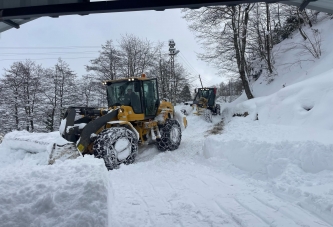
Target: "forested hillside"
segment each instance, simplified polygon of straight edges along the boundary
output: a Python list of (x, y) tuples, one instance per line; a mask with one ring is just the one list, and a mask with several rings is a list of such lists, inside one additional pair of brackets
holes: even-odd
[[(299, 11), (298, 8), (281, 4), (253, 3), (234, 6), (219, 6), (203, 8), (195, 10), (183, 9), (184, 17), (189, 22), (189, 27), (195, 34), (204, 51), (198, 54), (199, 58), (209, 63), (219, 70), (219, 75), (229, 78), (229, 83), (222, 83), (219, 90), (223, 100), (227, 100), (230, 95), (240, 94), (239, 84), (241, 84), (248, 100), (265, 94), (257, 90), (257, 86), (252, 85), (259, 77), (261, 84), (266, 85), (288, 74), (293, 74), (294, 79), (299, 76), (300, 69), (314, 64), (326, 54), (324, 49), (323, 42), (331, 37), (329, 33), (332, 22), (332, 15), (311, 10)], [(276, 92), (278, 88), (276, 86), (270, 93)], [(325, 25), (319, 24), (325, 20)], [(278, 84), (281, 89), (283, 84)]]

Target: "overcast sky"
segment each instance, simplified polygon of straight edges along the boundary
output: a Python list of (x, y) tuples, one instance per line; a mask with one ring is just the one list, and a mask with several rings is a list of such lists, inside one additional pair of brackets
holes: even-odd
[[(120, 39), (121, 35), (128, 33), (142, 38), (146, 38), (153, 42), (161, 41), (167, 44), (169, 39), (174, 39), (177, 48), (182, 53), (176, 59), (193, 75), (199, 74), (203, 77), (204, 86), (210, 86), (221, 82), (224, 78), (216, 75), (216, 69), (204, 62), (197, 59), (196, 52), (201, 52), (200, 47), (195, 39), (194, 35), (188, 28), (188, 24), (182, 17), (181, 9), (172, 9), (174, 10), (156, 11), (124, 12), (120, 13), (95, 14), (84, 16), (65, 16), (57, 18), (43, 17), (23, 25), (18, 29), (11, 29), (1, 33), (0, 44), (0, 62), (1, 76), (3, 73), (3, 69), (8, 67), (16, 60), (32, 59), (46, 67), (50, 67), (56, 64), (58, 57), (62, 57), (78, 75), (83, 75), (87, 73), (83, 66), (89, 64), (89, 60), (97, 57), (100, 46), (110, 39), (116, 41)], [(64, 47), (70, 47), (77, 46), (82, 48), (65, 49)], [(42, 47), (52, 47), (55, 49), (45, 49)], [(165, 44), (165, 51), (168, 52), (168, 46)], [(197, 80), (195, 85), (199, 86), (199, 80)], [(31, 47), (35, 49), (24, 49)], [(4, 60), (6, 59), (16, 59), (14, 60)]]

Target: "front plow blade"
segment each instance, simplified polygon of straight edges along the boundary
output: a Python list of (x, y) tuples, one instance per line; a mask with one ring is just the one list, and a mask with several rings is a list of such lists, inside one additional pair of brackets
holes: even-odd
[(61, 160), (63, 161), (67, 159), (74, 159), (80, 156), (81, 156), (81, 154), (77, 149), (77, 148), (74, 143), (69, 143), (61, 145), (54, 143), (51, 151), (48, 164), (50, 165), (54, 164), (56, 160)]
[(182, 131), (186, 129), (187, 125), (187, 120), (186, 116), (183, 112), (179, 111), (175, 111), (174, 116), (174, 117), (179, 123), (181, 127)]

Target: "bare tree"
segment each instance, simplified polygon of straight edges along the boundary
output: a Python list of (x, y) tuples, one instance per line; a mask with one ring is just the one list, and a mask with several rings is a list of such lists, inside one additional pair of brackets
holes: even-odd
[(60, 58), (59, 58), (57, 63), (55, 66), (55, 70), (56, 76), (59, 80), (58, 84), (59, 90), (59, 107), (61, 108), (66, 107), (71, 104), (73, 104), (77, 102), (76, 91), (76, 82), (75, 84), (76, 75), (70, 68), (68, 64)]
[[(117, 79), (121, 65), (120, 67), (120, 59), (121, 61), (119, 50), (113, 45), (113, 41), (112, 40), (108, 40), (105, 45), (102, 45), (102, 51), (100, 51), (100, 56), (97, 58), (90, 61), (91, 65), (90, 66), (86, 66), (86, 70), (95, 72), (101, 80), (112, 80)], [(118, 76), (121, 77), (121, 75)]]
[(209, 7), (196, 10), (190, 10), (186, 9), (182, 11), (185, 12), (184, 18), (191, 23), (189, 27), (195, 32), (197, 37), (205, 48), (206, 52), (199, 55), (199, 58), (208, 62), (213, 62), (217, 68), (223, 68), (229, 71), (234, 71), (235, 67), (237, 70), (237, 74), (242, 81), (245, 92), (249, 99), (253, 98), (246, 72), (247, 64), (247, 55), (246, 57), (247, 46), (248, 26), (249, 22), (250, 12), (254, 5), (255, 4), (241, 4), (236, 6), (225, 6)]
[(3, 104), (7, 105), (8, 110), (12, 110), (10, 115), (14, 117), (14, 124), (9, 128), (14, 129), (19, 129), (22, 124), (27, 131), (35, 131), (35, 120), (39, 118), (39, 107), (38, 105), (41, 101), (41, 95), (42, 91), (41, 80), (43, 73), (41, 66), (37, 65), (31, 60), (27, 60), (23, 62), (16, 62), (12, 65), (10, 69), (5, 69), (5, 73), (4, 77), (1, 81), (2, 85), (2, 90), (4, 90), (7, 95), (5, 96), (5, 100), (1, 100)]
[[(249, 35), (248, 44), (248, 56), (253, 59), (248, 61), (247, 69), (247, 74), (252, 75), (258, 71), (264, 69), (266, 69), (270, 75), (273, 73), (274, 66), (273, 45), (274, 40), (273, 38), (272, 27), (271, 12), (269, 4), (265, 3), (257, 3), (252, 11), (252, 18), (250, 21)], [(260, 69), (257, 68), (258, 62), (260, 62)]]
[(147, 71), (151, 67), (155, 64), (153, 63), (159, 60), (157, 54), (159, 49), (158, 47), (159, 45), (155, 46), (150, 41), (145, 39), (141, 39), (133, 35), (123, 35), (119, 43), (120, 52), (121, 60), (121, 68), (122, 76), (126, 78), (139, 76)]
[(1, 79), (1, 92), (2, 90), (1, 97), (1, 106), (3, 106), (5, 110), (7, 116), (7, 123), (10, 123), (12, 116), (14, 119), (14, 121), (12, 125), (7, 127), (7, 130), (11, 130), (14, 129), (18, 130), (19, 128), (19, 109), (21, 105), (20, 98), (21, 87), (23, 83), (21, 79), (22, 64), (20, 62), (16, 62), (9, 68), (11, 69), (5, 69), (4, 79)]
[(311, 33), (312, 33), (310, 36), (304, 32), (305, 33), (303, 33), (306, 38), (307, 39), (303, 41), (305, 42), (300, 42), (298, 45), (300, 48), (304, 50), (303, 53), (305, 54), (309, 54), (315, 58), (318, 59), (320, 58), (322, 52), (321, 51), (321, 43), (322, 41), (320, 31), (317, 29), (311, 29)]
[(44, 102), (46, 106), (45, 108), (46, 114), (46, 118), (45, 122), (47, 131), (52, 131), (56, 130), (57, 126), (59, 123), (60, 110), (59, 106), (60, 98), (60, 76), (58, 72), (57, 74), (55, 68), (48, 68), (50, 69), (45, 69), (44, 78), (43, 76), (42, 83), (43, 88), (43, 92), (44, 98), (45, 96)]
[(239, 79), (235, 80), (231, 79), (226, 83), (222, 82), (217, 86), (218, 88), (218, 93), (219, 97), (221, 97), (224, 102), (232, 102), (242, 94), (242, 81)]
[[(82, 104), (87, 107), (92, 106), (99, 106), (98, 97), (100, 93), (99, 90), (102, 88), (98, 85), (103, 84), (101, 83), (95, 79), (94, 75), (91, 75), (87, 74), (89, 75), (84, 75), (79, 82), (80, 96), (82, 100)], [(103, 91), (105, 89), (104, 87)]]
[(26, 60), (25, 62), (21, 63), (21, 77), (22, 83), (21, 90), (20, 94), (23, 107), (24, 107), (26, 123), (26, 131), (34, 131), (35, 127), (34, 126), (34, 121), (37, 116), (35, 115), (37, 111), (35, 110), (38, 108), (38, 104), (40, 100), (41, 88), (41, 79), (43, 75), (43, 71), (41, 66), (30, 60)]

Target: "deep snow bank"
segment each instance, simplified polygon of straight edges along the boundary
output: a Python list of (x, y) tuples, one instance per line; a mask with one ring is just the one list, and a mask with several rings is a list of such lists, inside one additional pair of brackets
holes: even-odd
[(0, 145), (0, 167), (15, 163), (22, 165), (47, 165), (49, 160), (50, 153), (52, 149), (53, 144), (56, 143), (62, 145), (68, 142), (60, 136), (59, 132), (45, 133), (30, 133), (26, 131), (14, 131), (9, 133), (4, 136), (3, 141)]
[(283, 200), (291, 202), (333, 225), (333, 164), (333, 131), (318, 128), (280, 125), (274, 124), (263, 124), (259, 121), (255, 121), (251, 120), (247, 117), (235, 117), (230, 123), (226, 125), (221, 135), (211, 136), (206, 138), (201, 155), (203, 155), (212, 166), (216, 166), (226, 172), (249, 183), (265, 188)]
[(216, 157), (225, 159), (237, 167), (254, 175), (262, 177), (276, 177), (283, 173), (290, 164), (296, 165), (305, 172), (316, 173), (325, 170), (333, 171), (333, 145), (331, 141), (333, 137), (333, 132), (329, 130), (320, 131), (319, 129), (315, 130), (308, 128), (301, 128), (297, 127), (262, 124), (258, 122), (247, 122), (246, 119), (235, 119), (228, 124), (223, 134), (209, 137), (204, 141), (203, 154), (206, 158)]
[(83, 226), (87, 227), (90, 226), (103, 227), (107, 226), (107, 195), (108, 185), (107, 172), (103, 160), (93, 158), (93, 156), (79, 157), (73, 160), (67, 160), (63, 161), (59, 160), (53, 165), (48, 165), (49, 151), (53, 143), (59, 143), (64, 142), (58, 132), (50, 133), (29, 133), (25, 131), (16, 131), (6, 135), (3, 142), (0, 146), (0, 226), (3, 227), (25, 226), (29, 227), (42, 226), (55, 226), (62, 227)]
[(29, 227), (42, 226), (51, 226), (64, 227), (81, 226), (88, 227), (90, 226), (103, 227), (107, 226), (107, 190), (108, 184), (107, 175), (107, 171), (102, 160), (95, 159), (91, 156), (81, 157), (74, 160), (68, 160), (51, 165), (14, 165), (0, 166), (1, 173), (0, 176), (0, 226), (3, 227), (25, 226)]
[[(51, 148), (54, 143), (60, 144), (64, 144), (68, 142), (60, 136), (59, 132), (43, 133), (32, 133), (25, 131), (14, 131), (5, 135), (3, 139), (2, 146), (8, 148), (18, 150), (24, 150), (28, 152), (35, 153), (50, 151)], [(1, 152), (1, 148), (0, 146), (0, 150)]]
[(237, 167), (250, 172), (253, 174), (263, 174), (271, 177), (275, 177), (281, 174), (289, 164), (294, 164), (300, 167), (303, 171), (307, 172), (316, 173), (325, 170), (333, 170), (332, 161), (333, 163), (333, 146), (326, 146), (313, 141), (305, 142), (293, 142), (283, 141), (278, 143), (256, 142), (243, 140), (221, 141), (220, 139), (212, 137), (206, 140), (204, 148), (206, 157), (210, 157), (217, 156), (225, 158)]
[(270, 124), (277, 124), (301, 126), (317, 127), (326, 129), (333, 130), (332, 104), (333, 96), (333, 69), (332, 69), (316, 77), (288, 86), (269, 96), (265, 97), (260, 97), (233, 105), (229, 108), (225, 109), (224, 113), (223, 113), (226, 119), (230, 120), (235, 113), (242, 114), (246, 112), (250, 115), (247, 117), (253, 120), (258, 119), (261, 123)]
[(333, 22), (325, 13), (320, 13), (317, 19), (318, 23), (315, 23), (312, 28), (305, 26), (303, 28), (304, 32), (312, 39), (313, 29), (317, 29), (321, 34), (321, 46), (322, 54), (318, 60), (314, 58), (301, 48), (301, 44), (304, 44), (304, 40), (297, 30), (295, 31), (291, 38), (284, 40), (273, 47), (274, 59), (274, 76), (267, 77), (264, 73), (255, 81), (251, 84), (255, 99), (246, 101), (245, 93), (226, 108), (224, 112), (225, 117), (229, 121), (234, 114), (243, 114), (247, 112), (251, 115), (247, 117), (253, 120), (258, 119), (263, 123), (318, 127), (333, 130), (333, 119), (331, 116), (331, 102), (333, 99), (333, 67), (332, 63), (333, 55), (333, 46), (331, 42), (333, 35), (331, 31), (333, 28)]

